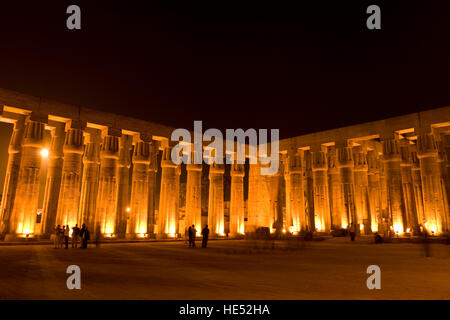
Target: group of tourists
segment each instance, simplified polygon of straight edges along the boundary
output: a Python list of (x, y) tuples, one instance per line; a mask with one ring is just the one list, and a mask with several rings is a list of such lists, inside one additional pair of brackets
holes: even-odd
[[(193, 225), (188, 228), (187, 227), (185, 233), (185, 237), (187, 237), (189, 241), (189, 247), (195, 247), (195, 243), (197, 230), (195, 229), (195, 225)], [(201, 233), (202, 237), (202, 248), (206, 248), (207, 246), (208, 239), (209, 235), (209, 229), (207, 224), (203, 229)]]
[(54, 246), (55, 249), (59, 248), (63, 248), (68, 249), (69, 247), (69, 241), (71, 238), (72, 248), (78, 248), (78, 244), (80, 240), (80, 249), (86, 249), (88, 244), (88, 240), (90, 240), (90, 232), (85, 224), (83, 224), (81, 230), (77, 224), (72, 228), (72, 233), (70, 231), (69, 225), (63, 225), (62, 228), (59, 224), (55, 229)]

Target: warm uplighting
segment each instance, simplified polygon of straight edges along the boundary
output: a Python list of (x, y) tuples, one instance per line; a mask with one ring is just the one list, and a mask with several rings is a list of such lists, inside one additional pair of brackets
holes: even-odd
[(226, 234), (222, 232), (218, 234), (221, 236), (225, 236)]
[(130, 207), (127, 207), (126, 210), (126, 212), (130, 212), (131, 208), (130, 210)]
[(299, 233), (300, 232), (297, 231), (293, 232), (293, 236), (294, 234), (295, 236), (299, 234)]
[(406, 232), (407, 231), (408, 234), (411, 230), (410, 228), (407, 228)]
[(139, 233), (138, 232), (137, 237), (142, 238), (144, 238), (148, 235), (144, 233)]
[(169, 233), (168, 235), (169, 237), (173, 237), (173, 238), (177, 236), (177, 234), (175, 233)]
[(347, 229), (348, 225), (347, 223), (343, 222), (342, 225), (342, 229)]
[(378, 225), (376, 223), (372, 223), (371, 228), (373, 233), (374, 232), (378, 232)]
[(394, 232), (398, 235), (398, 234), (402, 234), (403, 233), (402, 230), (402, 226), (399, 224), (394, 224), (393, 228)]
[(316, 221), (315, 225), (316, 231), (320, 231), (322, 230), (322, 226), (320, 221)]
[(49, 154), (49, 150), (47, 148), (43, 148), (42, 150), (41, 148), (40, 154), (42, 158), (48, 158)]
[(362, 224), (360, 224), (360, 231), (363, 231), (364, 229), (364, 225)]
[(286, 229), (282, 229), (282, 232), (285, 233), (286, 233)]

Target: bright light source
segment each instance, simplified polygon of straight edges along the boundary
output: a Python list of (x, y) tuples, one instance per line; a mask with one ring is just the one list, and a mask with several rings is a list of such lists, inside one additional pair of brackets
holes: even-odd
[(42, 158), (48, 158), (49, 154), (49, 150), (45, 148), (43, 148), (42, 150), (41, 148), (40, 154)]
[(126, 210), (126, 212), (130, 212), (131, 208), (130, 210), (130, 207), (127, 207)]
[(285, 233), (286, 233), (286, 229), (282, 229), (282, 232)]
[(364, 225), (362, 224), (360, 224), (360, 230), (362, 231), (364, 229)]

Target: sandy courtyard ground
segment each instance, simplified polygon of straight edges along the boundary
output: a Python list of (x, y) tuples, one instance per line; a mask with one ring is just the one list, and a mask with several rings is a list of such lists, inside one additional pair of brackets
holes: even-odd
[[(74, 249), (65, 250), (46, 245), (0, 246), (0, 299), (450, 299), (450, 246), (432, 244), (432, 258), (425, 258), (422, 245), (408, 243), (378, 245), (360, 242), (350, 244), (348, 238), (337, 238), (319, 242), (309, 242), (304, 246), (299, 244), (291, 245), (287, 249), (285, 243), (266, 244), (249, 242), (243, 240), (211, 241), (208, 249), (188, 248), (181, 242), (103, 244), (100, 248), (92, 247), (86, 250)], [(366, 285), (367, 275), (366, 270), (369, 265), (378, 265), (381, 269), (381, 290), (369, 290)], [(66, 268), (73, 263), (81, 268), (81, 290), (68, 290)]]

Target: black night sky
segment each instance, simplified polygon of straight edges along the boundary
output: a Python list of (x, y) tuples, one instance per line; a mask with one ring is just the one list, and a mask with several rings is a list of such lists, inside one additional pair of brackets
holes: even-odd
[[(203, 128), (281, 128), (281, 137), (286, 137), (389, 117), (442, 106), (450, 105), (450, 36), (449, 5), (435, 1), (310, 1), (278, 1), (249, 3), (245, 1), (78, 1), (18, 1), (0, 3), (0, 87), (70, 103), (123, 114), (192, 130), (193, 120), (203, 120)], [(66, 7), (71, 4), (80, 5), (82, 14), (82, 28), (79, 32), (66, 29)], [(381, 7), (382, 30), (366, 29), (366, 7), (374, 3)]]

